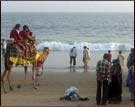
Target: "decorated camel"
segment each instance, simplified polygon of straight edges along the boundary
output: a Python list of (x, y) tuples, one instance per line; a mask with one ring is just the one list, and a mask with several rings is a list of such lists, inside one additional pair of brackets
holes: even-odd
[[(5, 81), (6, 75), (7, 73), (7, 78), (10, 91), (11, 90), (13, 90), (11, 83), (11, 77), (12, 69), (14, 64), (18, 65), (22, 65), (24, 67), (25, 75), (25, 79), (26, 81), (28, 76), (27, 71), (28, 65), (32, 64), (33, 68), (32, 66), (32, 79), (34, 88), (38, 88), (36, 86), (36, 82), (35, 78), (39, 71), (39, 68), (43, 67), (43, 64), (49, 54), (49, 50), (50, 51), (48, 47), (45, 47), (41, 53), (35, 50), (34, 52), (35, 52), (32, 57), (29, 58), (31, 59), (24, 59), (24, 58), (19, 56), (19, 57), (16, 55), (12, 55), (11, 52), (11, 47), (12, 49), (11, 45), (8, 45), (7, 47), (7, 51), (4, 58), (5, 58), (5, 69), (2, 75), (1, 82), (2, 80), (2, 86), (5, 93), (7, 92), (5, 88)], [(21, 85), (22, 84), (18, 85), (18, 88), (22, 87), (21, 86)]]

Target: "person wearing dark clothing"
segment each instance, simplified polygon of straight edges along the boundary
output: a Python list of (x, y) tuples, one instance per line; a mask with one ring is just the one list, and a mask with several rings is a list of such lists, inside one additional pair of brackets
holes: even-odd
[(120, 60), (116, 59), (114, 61), (113, 59), (113, 64), (110, 71), (111, 79), (111, 81), (108, 87), (108, 97), (109, 103), (120, 102), (121, 102), (122, 98), (121, 93), (122, 95), (122, 71), (121, 67), (119, 63), (119, 61)]
[[(106, 52), (103, 57), (103, 60), (99, 60), (97, 64), (96, 70), (97, 76), (97, 90), (96, 99), (97, 105), (101, 105), (99, 104), (103, 105), (106, 105), (107, 99), (108, 90), (107, 92), (108, 88), (108, 84), (110, 69), (110, 62), (108, 60), (108, 55)], [(103, 92), (101, 97), (101, 91), (103, 87)], [(102, 100), (101, 98), (102, 96)]]
[(134, 64), (134, 48), (131, 48), (131, 52), (128, 57), (127, 60), (127, 66), (129, 69), (131, 65), (132, 67)]
[(76, 64), (76, 58), (77, 56), (76, 47), (72, 47), (74, 48), (71, 48), (69, 55), (70, 55), (70, 65), (72, 65), (72, 60), (73, 62), (74, 67)]
[(131, 93), (130, 100), (133, 101), (134, 101), (134, 66), (131, 66), (129, 69), (127, 79), (127, 85), (129, 88), (129, 92)]
[(108, 61), (111, 62), (112, 55), (110, 50), (108, 50)]
[[(128, 58), (127, 58), (127, 67), (129, 72), (130, 71), (130, 68), (131, 66), (134, 66), (134, 48), (131, 48), (131, 53), (128, 55)], [(127, 80), (126, 80), (126, 86), (128, 86), (128, 78), (127, 78)], [(128, 73), (127, 75), (129, 75)], [(128, 76), (127, 76), (128, 77)]]
[[(76, 47), (71, 48), (69, 55), (70, 56), (70, 71), (72, 71), (73, 68), (73, 70), (75, 72), (76, 69), (75, 69), (75, 65), (76, 65), (76, 57), (77, 57), (77, 51), (76, 51)], [(72, 67), (74, 67), (72, 68)], [(73, 63), (73, 64), (72, 63)], [(73, 66), (72, 66), (73, 65)]]

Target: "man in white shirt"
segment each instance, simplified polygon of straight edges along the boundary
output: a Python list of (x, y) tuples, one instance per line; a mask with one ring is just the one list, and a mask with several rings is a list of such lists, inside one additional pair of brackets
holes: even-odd
[(2, 44), (2, 49), (3, 53), (2, 51), (3, 55), (5, 55), (6, 51), (6, 48), (7, 44), (5, 39), (3, 39)]
[(72, 61), (73, 63), (73, 65), (75, 69), (76, 62), (77, 52), (76, 51), (76, 47), (72, 47), (74, 48), (71, 48), (69, 55), (70, 55), (70, 68), (72, 65)]

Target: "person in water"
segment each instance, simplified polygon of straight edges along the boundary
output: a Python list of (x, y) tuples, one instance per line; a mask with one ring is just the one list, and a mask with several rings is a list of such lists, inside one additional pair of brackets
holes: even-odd
[(89, 49), (85, 46), (84, 45), (83, 56), (84, 68), (84, 72), (87, 72), (88, 68), (88, 64), (90, 60), (90, 56)]
[(76, 47), (74, 47), (72, 48), (71, 49), (69, 54), (70, 58), (70, 69), (72, 66), (73, 63), (74, 72), (75, 70), (76, 60), (77, 54)]

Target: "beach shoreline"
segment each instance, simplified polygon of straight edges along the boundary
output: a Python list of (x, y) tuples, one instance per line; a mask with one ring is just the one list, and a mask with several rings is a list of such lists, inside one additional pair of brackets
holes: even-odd
[[(19, 84), (24, 80), (24, 75), (23, 68), (21, 67), (14, 67), (13, 70), (11, 79), (13, 86), (14, 90), (7, 93), (3, 93), (3, 90), (1, 86), (1, 105), (4, 106), (49, 106), (93, 106), (91, 105), (96, 106), (96, 72), (91, 69), (89, 69), (89, 72), (72, 72), (68, 71), (66, 72), (56, 71), (58, 72), (44, 70), (43, 78), (44, 79), (40, 81), (40, 85), (38, 89), (39, 90), (35, 90), (32, 85), (31, 72), (31, 68), (28, 69), (28, 78), (29, 78), (22, 86), (22, 88), (18, 89), (17, 86)], [(65, 95), (65, 89), (69, 87), (70, 86), (75, 86), (79, 89), (79, 93), (81, 96), (85, 96), (90, 98), (90, 100), (85, 102), (81, 101), (72, 102), (68, 101), (60, 101), (59, 99), (60, 97)], [(110, 104), (113, 106), (117, 106), (115, 105), (121, 106), (123, 105), (129, 107), (133, 106), (133, 102), (130, 101), (129, 92), (128, 88), (125, 86), (127, 73), (126, 69), (124, 67), (123, 75), (123, 79), (122, 90), (123, 88), (122, 100), (121, 104)], [(6, 83), (6, 90), (9, 90), (7, 86), (7, 80)], [(109, 103), (108, 107), (110, 105)]]

